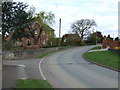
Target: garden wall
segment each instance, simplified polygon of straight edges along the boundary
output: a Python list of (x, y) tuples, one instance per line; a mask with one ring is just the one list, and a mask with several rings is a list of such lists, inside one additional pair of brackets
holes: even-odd
[(35, 49), (27, 50), (15, 51), (11, 51), (3, 50), (2, 52), (3, 60), (14, 60), (25, 59), (34, 57), (40, 55), (45, 54), (43, 53), (55, 50), (58, 50), (58, 47), (53, 47), (55, 48), (45, 48)]
[(103, 48), (111, 47), (109, 48), (114, 49), (116, 47), (120, 47), (120, 45), (118, 41), (107, 40), (103, 40), (102, 47)]
[(112, 51), (117, 54), (120, 54), (120, 50), (112, 49), (107, 49), (111, 51)]

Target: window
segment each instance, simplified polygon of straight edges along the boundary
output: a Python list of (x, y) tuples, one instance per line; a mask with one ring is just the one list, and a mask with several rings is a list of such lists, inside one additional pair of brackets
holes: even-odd
[(45, 40), (43, 40), (43, 44), (45, 44)]
[(45, 35), (45, 32), (43, 32), (43, 35)]
[(34, 34), (35, 32), (35, 35), (38, 33), (36, 28)]
[(64, 42), (66, 42), (66, 39), (64, 39)]

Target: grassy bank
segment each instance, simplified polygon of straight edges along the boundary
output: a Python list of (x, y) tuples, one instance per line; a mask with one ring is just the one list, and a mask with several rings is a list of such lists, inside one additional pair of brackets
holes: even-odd
[(95, 47), (94, 47), (90, 50), (94, 50), (101, 49), (101, 46), (97, 46)]
[[(104, 66), (112, 68), (118, 70), (118, 56), (120, 59), (120, 55), (114, 53), (110, 51), (99, 51), (95, 52), (86, 52), (84, 55), (84, 57), (90, 61), (94, 62), (98, 64), (100, 64)], [(119, 69), (120, 71), (120, 68)]]
[(45, 80), (40, 80), (32, 79), (28, 79), (26, 80), (17, 80), (16, 87), (14, 88), (52, 88), (52, 86)]

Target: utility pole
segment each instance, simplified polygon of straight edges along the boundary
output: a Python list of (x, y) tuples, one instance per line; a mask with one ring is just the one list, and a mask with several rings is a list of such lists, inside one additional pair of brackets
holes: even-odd
[(97, 29), (96, 31), (96, 46), (97, 44)]
[(114, 39), (114, 33), (113, 35), (113, 41)]
[(60, 35), (61, 37), (61, 17), (59, 20), (59, 48), (60, 46), (61, 40)]

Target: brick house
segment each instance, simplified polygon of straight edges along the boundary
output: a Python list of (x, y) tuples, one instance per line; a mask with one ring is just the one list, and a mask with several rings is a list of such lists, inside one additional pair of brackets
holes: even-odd
[[(33, 26), (30, 27), (25, 29), (25, 31), (35, 30), (34, 31), (34, 37), (26, 38), (21, 38), (21, 42), (18, 41), (16, 42), (15, 43), (16, 46), (22, 46), (23, 49), (34, 49), (46, 46), (48, 41), (47, 35), (45, 33), (39, 24), (40, 23), (34, 23)], [(9, 36), (5, 37), (5, 40), (10, 40), (12, 36), (12, 32)]]
[(80, 39), (79, 35), (75, 34), (67, 34), (63, 35), (63, 36), (61, 40), (61, 44), (64, 45), (69, 45), (67, 46), (72, 45), (80, 45), (81, 43), (81, 37)]

